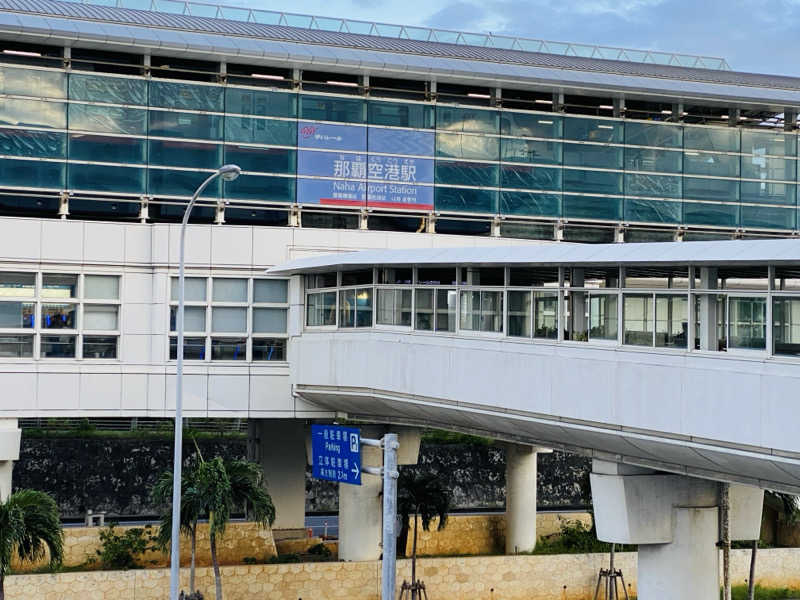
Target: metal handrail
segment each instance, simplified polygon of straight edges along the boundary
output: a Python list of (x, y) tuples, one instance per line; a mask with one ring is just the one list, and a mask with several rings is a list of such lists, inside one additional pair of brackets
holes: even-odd
[(472, 33), (445, 29), (391, 24), (373, 21), (366, 21), (246, 8), (186, 0), (68, 0), (80, 3), (143, 10), (188, 16), (202, 17), (299, 28), (431, 42), (435, 42), (600, 59), (717, 70), (731, 70), (725, 58), (577, 43), (559, 42), (541, 39), (483, 33)]

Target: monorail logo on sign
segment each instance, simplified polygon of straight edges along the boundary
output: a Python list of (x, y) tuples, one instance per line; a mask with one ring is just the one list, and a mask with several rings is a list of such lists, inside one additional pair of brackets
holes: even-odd
[(356, 206), (411, 208), (419, 210), (431, 210), (433, 203), (433, 159), (434, 137), (433, 132), (314, 123), (301, 123), (298, 129), (298, 202), (305, 203)]

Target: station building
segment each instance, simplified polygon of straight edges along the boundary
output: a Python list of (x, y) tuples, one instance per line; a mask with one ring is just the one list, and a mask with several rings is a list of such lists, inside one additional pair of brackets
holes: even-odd
[[(73, 2), (57, 0), (0, 0), (0, 386), (0, 452), (3, 462), (0, 494), (8, 494), (21, 419), (47, 417), (171, 417), (174, 404), (176, 278), (180, 219), (196, 187), (223, 163), (240, 165), (240, 178), (208, 186), (187, 226), (186, 416), (247, 418), (278, 505), (279, 527), (303, 527), (304, 421), (335, 418), (337, 412), (296, 395), (291, 377), (293, 339), (307, 327), (398, 326), (415, 331), (450, 331), (542, 340), (644, 346), (678, 352), (752, 350), (790, 362), (797, 351), (797, 318), (786, 316), (784, 328), (771, 327), (798, 302), (785, 286), (798, 278), (794, 265), (770, 259), (748, 273), (737, 264), (701, 274), (689, 248), (675, 268), (659, 265), (658, 250), (650, 249), (650, 265), (557, 265), (544, 277), (517, 281), (510, 265), (463, 279), (443, 279), (432, 289), (409, 264), (406, 279), (382, 280), (377, 270), (349, 276), (333, 267), (309, 281), (266, 269), (301, 257), (347, 250), (468, 247), (478, 254), (492, 247), (564, 242), (673, 242), (792, 237), (800, 232), (797, 203), (799, 78), (736, 72), (723, 59), (344, 20), (172, 0)], [(357, 289), (383, 286), (384, 305), (358, 312)], [(527, 493), (517, 505), (535, 503), (535, 457), (523, 458)], [(725, 281), (756, 280), (755, 287), (729, 292)], [(367, 499), (362, 496), (349, 509), (355, 523)], [(624, 287), (647, 279), (647, 290), (634, 293)], [(376, 544), (351, 558), (377, 557)], [(740, 251), (726, 246), (726, 261)]]

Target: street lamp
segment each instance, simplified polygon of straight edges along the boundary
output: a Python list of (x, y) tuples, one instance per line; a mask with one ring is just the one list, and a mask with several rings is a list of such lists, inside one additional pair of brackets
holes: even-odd
[(221, 166), (198, 187), (186, 208), (181, 223), (179, 247), (178, 306), (176, 325), (177, 333), (176, 364), (176, 392), (174, 448), (172, 514), (171, 551), (170, 600), (178, 600), (179, 586), (179, 542), (182, 465), (182, 410), (184, 338), (184, 257), (186, 227), (190, 213), (197, 199), (205, 188), (219, 176), (225, 181), (233, 181), (242, 173), (239, 166), (231, 164)]

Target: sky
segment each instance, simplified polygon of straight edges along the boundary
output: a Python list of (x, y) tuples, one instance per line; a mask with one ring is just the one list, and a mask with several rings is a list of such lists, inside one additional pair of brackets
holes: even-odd
[(800, 76), (800, 0), (437, 0), (285, 0), (267, 3), (263, 0), (214, 0), (222, 4), (409, 25), (420, 25), (474, 32), (488, 32), (552, 40), (625, 47), (721, 57), (726, 59), (734, 70), (774, 74)]

